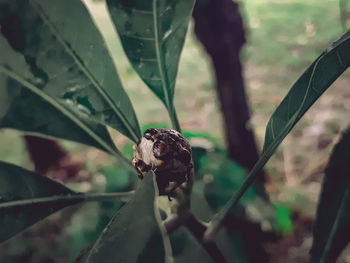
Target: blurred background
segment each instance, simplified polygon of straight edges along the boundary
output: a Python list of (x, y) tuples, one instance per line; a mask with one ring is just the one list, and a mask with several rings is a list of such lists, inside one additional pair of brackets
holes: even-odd
[[(297, 79), (319, 54), (346, 31), (348, 23), (345, 0), (244, 0), (239, 2), (238, 14), (242, 17), (244, 32), (237, 33), (237, 28), (232, 28), (232, 36), (244, 36), (246, 41), (232, 40), (240, 54), (240, 59), (247, 101), (251, 117), (247, 127), (254, 132), (257, 149), (262, 149), (266, 124), (271, 114)], [(312, 240), (312, 225), (324, 170), (330, 153), (342, 130), (348, 125), (350, 105), (350, 74), (347, 70), (307, 113), (283, 142), (265, 168), (265, 186), (275, 207), (274, 213), (277, 218), (271, 229), (278, 235), (278, 241), (264, 243), (264, 248), (270, 256), (267, 262), (307, 262)], [(175, 104), (184, 134), (197, 146), (194, 158), (198, 159), (198, 172), (202, 165), (211, 158), (219, 158), (223, 164), (232, 163), (223, 173), (233, 170), (241, 174), (251, 165), (243, 160), (235, 164), (228, 159), (233, 156), (244, 156), (244, 152), (230, 151), (230, 142), (226, 141), (227, 127), (217, 92), (219, 86), (212, 59), (194, 33), (195, 24), (192, 20), (181, 58), (175, 93)], [(17, 262), (72, 262), (89, 243), (94, 240), (114, 213), (123, 204), (104, 202), (85, 204), (64, 209), (0, 246), (0, 262), (10, 263)], [(35, 168), (26, 146), (34, 148), (38, 145), (33, 138), (25, 139), (18, 132), (3, 129), (0, 135), (0, 160), (16, 164), (32, 170), (40, 170), (80, 192), (126, 191), (135, 187), (136, 177), (119, 166), (116, 160), (98, 150), (66, 141), (58, 141), (63, 151), (59, 162), (49, 167)], [(124, 53), (108, 15), (103, 1), (85, 0), (86, 4), (101, 30), (115, 61), (122, 82), (133, 103), (142, 128), (171, 126), (164, 105), (149, 90), (133, 70)], [(205, 11), (197, 10), (196, 25), (211, 31), (212, 36), (227, 37), (228, 28), (210, 27)], [(131, 159), (132, 145), (129, 140), (112, 131), (114, 141), (126, 156)], [(345, 251), (339, 262), (350, 262), (350, 253)], [(201, 151), (216, 153), (215, 157), (202, 158)], [(202, 180), (210, 180), (212, 175), (207, 167)], [(201, 0), (203, 7), (209, 0)]]

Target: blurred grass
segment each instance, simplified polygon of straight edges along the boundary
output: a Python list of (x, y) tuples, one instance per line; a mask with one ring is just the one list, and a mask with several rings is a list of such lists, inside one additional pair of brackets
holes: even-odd
[(248, 49), (249, 58), (255, 63), (261, 66), (268, 65), (281, 65), (295, 69), (304, 68), (323, 51), (323, 49), (342, 34), (342, 28), (339, 16), (339, 12), (338, 1), (332, 0), (310, 0), (306, 1), (298, 0), (291, 1), (285, 0), (279, 1), (267, 0), (243, 1), (244, 8), (248, 16), (249, 25), (251, 34)]
[(248, 30), (248, 41), (243, 56), (245, 61), (246, 77), (253, 112), (264, 120), (257, 123), (259, 137), (263, 136), (266, 119), (278, 104), (295, 81), (313, 60), (328, 46), (342, 35), (343, 29), (340, 21), (338, 0), (312, 0), (308, 1), (296, 0), (254, 0), (252, 1), (242, 1), (243, 10), (246, 15), (246, 23)]

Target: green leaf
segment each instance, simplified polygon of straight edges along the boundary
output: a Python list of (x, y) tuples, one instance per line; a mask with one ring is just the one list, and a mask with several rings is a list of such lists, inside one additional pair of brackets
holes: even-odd
[[(218, 248), (221, 252), (223, 256), (227, 259), (227, 262), (235, 262), (244, 263), (249, 262), (249, 255), (248, 257), (249, 252), (244, 246), (244, 239), (240, 231), (230, 232), (224, 226), (218, 233), (215, 238), (215, 242)], [(256, 249), (254, 240), (251, 244), (251, 251)], [(252, 259), (251, 262), (255, 262)], [(255, 235), (258, 233), (254, 233)], [(255, 252), (259, 253), (258, 251)], [(249, 234), (252, 235), (252, 233)]]
[(270, 118), (266, 130), (263, 152), (269, 157), (294, 126), (301, 118), (305, 113), (313, 104), (329, 87), (350, 65), (350, 31), (349, 31), (329, 47), (314, 61), (292, 87), (286, 96)]
[(170, 240), (172, 247), (173, 253), (174, 263), (188, 263), (198, 262), (205, 263), (212, 263), (213, 261), (209, 255), (198, 242), (193, 236), (186, 228), (182, 226), (175, 231), (170, 235)]
[(118, 130), (136, 142), (141, 136), (137, 120), (128, 96), (123, 89), (111, 58), (106, 48), (101, 35), (97, 29), (84, 5), (78, 0), (55, 0), (51, 1), (39, 0), (0, 0), (0, 18), (1, 32), (0, 45), (1, 49), (0, 66), (0, 71), (22, 83), (25, 81), (31, 84), (31, 88), (24, 86), (44, 99), (62, 107), (78, 115), (82, 115), (100, 123), (109, 125)]
[(335, 262), (342, 250), (350, 241), (350, 173), (349, 169), (350, 153), (350, 126), (336, 146), (335, 146), (326, 169), (321, 193), (318, 205), (316, 220), (314, 228), (314, 239), (311, 251), (311, 262), (316, 263), (328, 263)]
[[(75, 111), (70, 111), (68, 107), (63, 107), (61, 104), (51, 103), (51, 99), (46, 100), (41, 96), (29, 90), (16, 81), (0, 73), (0, 128), (10, 128), (26, 132), (32, 133), (65, 139), (85, 144), (96, 147), (113, 154), (120, 154), (114, 145), (105, 127), (92, 121), (84, 115), (77, 115)], [(23, 80), (23, 84), (32, 87), (31, 84)]]
[[(84, 195), (77, 194), (64, 186), (47, 178), (11, 164), (0, 162), (0, 243), (8, 239), (27, 228), (38, 221), (64, 207), (75, 204), (84, 200)], [(70, 198), (74, 196), (76, 198)], [(44, 197), (44, 203), (42, 199)]]
[(118, 32), (125, 51), (131, 63), (136, 71), (142, 79), (158, 97), (162, 100), (168, 111), (173, 124), (174, 128), (180, 129), (173, 104), (174, 91), (180, 55), (182, 50), (189, 22), (194, 4), (195, 0), (154, 0), (150, 1), (138, 0), (131, 1), (107, 0), (107, 5), (113, 21)]
[[(204, 157), (202, 161), (204, 165), (200, 168), (200, 174), (207, 175), (210, 179), (205, 184), (204, 193), (209, 205), (214, 211), (218, 211), (218, 208), (222, 207), (229, 200), (231, 196), (233, 191), (237, 192), (239, 188), (244, 181), (246, 177), (246, 172), (243, 167), (231, 160), (220, 154), (216, 154), (211, 152), (211, 153)], [(247, 192), (242, 201), (246, 204), (253, 203), (258, 197), (258, 196), (252, 187)]]
[(234, 208), (240, 199), (251, 184), (282, 141), (294, 126), (312, 105), (328, 88), (350, 65), (350, 31), (349, 31), (324, 51), (310, 66), (302, 75), (292, 87), (288, 93), (271, 117), (266, 128), (265, 140), (262, 154), (258, 161), (250, 172), (247, 178), (240, 189), (237, 194), (233, 195), (222, 210), (212, 219), (212, 223), (208, 230), (206, 235), (210, 235), (217, 230), (221, 222), (226, 216), (230, 210)]
[(204, 194), (205, 184), (202, 180), (196, 180), (193, 186), (192, 192), (191, 195), (191, 210), (192, 212), (196, 217), (204, 222), (208, 222), (212, 217), (215, 213), (211, 208)]
[(155, 176), (153, 172), (148, 172), (140, 183), (135, 195), (129, 202), (120, 209), (116, 215), (110, 222), (90, 249), (83, 254), (78, 262), (93, 263), (102, 262), (106, 263), (113, 262), (133, 263), (138, 262), (168, 262), (170, 250), (170, 245), (163, 228), (164, 228), (160, 221), (159, 209), (155, 207), (155, 202), (158, 192), (155, 180)]

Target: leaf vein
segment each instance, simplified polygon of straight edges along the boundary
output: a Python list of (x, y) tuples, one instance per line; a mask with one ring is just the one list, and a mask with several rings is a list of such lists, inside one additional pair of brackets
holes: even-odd
[(77, 64), (92, 83), (100, 95), (106, 100), (110, 107), (111, 107), (132, 136), (134, 141), (138, 141), (138, 136), (137, 136), (124, 115), (120, 110), (113, 102), (109, 95), (105, 92), (93, 75), (83, 62), (81, 59), (65, 40), (61, 36), (56, 28), (51, 22), (42, 9), (38, 3), (32, 4), (38, 14), (48, 26), (57, 39), (74, 60), (76, 64)]
[(155, 38), (153, 37), (141, 37), (136, 35), (128, 34), (120, 34), (120, 36), (130, 38), (141, 40), (148, 41), (155, 41)]
[(13, 79), (17, 81), (37, 95), (42, 98), (53, 106), (66, 116), (84, 130), (88, 134), (93, 138), (107, 150), (112, 154), (116, 155), (125, 159), (125, 157), (116, 149), (111, 147), (101, 138), (97, 135), (84, 123), (72, 112), (63, 106), (48, 95), (20, 76), (11, 70), (8, 69), (3, 66), (0, 66), (0, 72), (2, 72)]

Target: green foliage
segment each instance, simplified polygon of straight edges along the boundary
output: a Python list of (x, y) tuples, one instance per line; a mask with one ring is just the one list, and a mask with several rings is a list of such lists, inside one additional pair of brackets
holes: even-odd
[(118, 130), (136, 142), (140, 137), (140, 133), (137, 120), (127, 95), (123, 89), (112, 61), (106, 49), (102, 38), (83, 4), (79, 0), (69, 1), (71, 0), (55, 1), (54, 9), (51, 2), (37, 0), (33, 1), (18, 1), (2, 0), (0, 17), (2, 32), (1, 40), (2, 54), (0, 61), (0, 72), (12, 78), (57, 108), (67, 116), (77, 119), (82, 115), (91, 118), (100, 123), (106, 124)]
[[(199, 170), (200, 174), (205, 175), (209, 178), (203, 180), (208, 180), (205, 186), (204, 193), (205, 191), (205, 196), (212, 208), (216, 211), (220, 208), (225, 205), (232, 195), (232, 191), (238, 191), (242, 183), (246, 177), (246, 172), (243, 167), (238, 164), (227, 158), (223, 154), (217, 153), (210, 153), (205, 156), (201, 158), (201, 166)], [(244, 203), (248, 203), (253, 201), (257, 196), (253, 188), (249, 188), (245, 194), (244, 198)]]
[(195, 1), (194, 0), (180, 1), (174, 1), (170, 0), (160, 1), (156, 0), (150, 1), (139, 0), (133, 1), (106, 0), (113, 21), (121, 40), (126, 54), (135, 70), (143, 80), (158, 97), (162, 100), (168, 111), (175, 129), (180, 129), (173, 103), (174, 92), (179, 60), (183, 46), (193, 6)]
[(212, 230), (217, 228), (218, 224), (225, 218), (229, 211), (235, 207), (240, 199), (257, 176), (261, 170), (283, 140), (295, 125), (311, 106), (350, 65), (350, 31), (349, 31), (324, 51), (310, 66), (294, 84), (286, 96), (277, 108), (271, 117), (266, 128), (264, 147), (261, 156), (253, 168), (248, 175), (248, 177), (240, 189), (237, 194), (233, 195), (227, 204), (213, 220), (213, 225)]
[[(129, 170), (121, 167), (111, 166), (106, 166), (102, 168), (106, 179), (106, 187), (104, 191), (108, 193), (119, 192), (124, 192), (133, 190), (134, 186), (134, 183), (136, 179), (134, 173), (129, 171)], [(97, 228), (100, 232), (113, 217), (116, 212), (123, 206), (124, 202), (120, 201), (113, 200), (111, 201), (107, 201), (99, 203), (100, 213), (100, 218), (97, 223)]]
[[(62, 185), (47, 178), (13, 165), (1, 162), (0, 163), (0, 243), (6, 240), (35, 223), (60, 209), (70, 205), (78, 203), (84, 200), (83, 195), (79, 195)], [(78, 198), (68, 198), (73, 195)]]
[[(197, 145), (193, 154), (194, 165), (199, 167), (195, 172), (195, 181), (191, 198), (191, 208), (194, 215), (198, 218), (204, 221), (208, 221), (213, 217), (214, 213), (218, 211), (224, 206), (231, 196), (233, 191), (238, 191), (246, 176), (246, 172), (243, 167), (236, 163), (226, 157), (226, 152), (219, 149), (211, 149), (207, 150)], [(255, 258), (244, 248), (245, 246), (257, 248), (261, 246), (261, 242), (258, 238), (261, 234), (258, 230), (260, 226), (263, 222), (271, 227), (275, 224), (274, 215), (275, 209), (270, 203), (263, 199), (258, 191), (252, 187), (247, 192), (238, 208), (231, 213), (228, 221), (232, 223), (235, 227), (229, 230), (229, 226), (225, 224), (216, 235), (214, 240), (219, 250), (227, 262), (255, 262)], [(243, 235), (255, 236), (256, 240), (249, 239), (244, 241)], [(247, 228), (243, 228), (242, 221), (250, 224)], [(249, 228), (250, 234), (245, 233)], [(198, 159), (198, 164), (194, 161)], [(260, 253), (256, 251), (257, 256)], [(253, 210), (254, 213), (248, 212)]]
[(324, 51), (310, 66), (297, 81), (292, 87), (286, 96), (272, 115), (266, 128), (265, 140), (263, 150), (263, 154), (261, 159), (269, 158), (284, 138), (312, 105), (330, 86), (350, 65), (350, 30)]
[[(245, 251), (244, 247), (244, 243), (242, 238), (242, 234), (238, 232), (238, 231), (234, 233), (230, 233), (226, 228), (222, 228), (216, 236), (215, 238), (215, 242), (216, 242), (220, 250), (227, 261), (228, 262), (238, 262), (243, 263), (250, 262), (254, 262), (254, 260), (249, 260), (249, 254)], [(250, 245), (254, 244), (253, 243), (252, 241)]]
[(194, 262), (213, 263), (212, 259), (200, 244), (186, 228), (182, 227), (173, 232), (170, 236), (170, 241), (172, 245), (172, 249), (174, 261), (174, 263), (190, 263)]
[[(0, 75), (0, 83), (1, 81), (0, 91), (1, 97), (6, 101), (0, 107), (0, 128), (11, 128), (21, 131), (33, 133), (59, 138), (65, 139), (96, 147), (113, 154), (119, 154), (118, 150), (115, 148), (106, 128), (103, 125), (93, 122), (87, 117), (83, 115), (77, 115), (73, 112), (65, 109), (59, 104), (52, 104), (39, 95), (27, 89), (16, 81), (3, 75)], [(25, 83), (32, 87), (27, 81)]]
[(350, 240), (349, 232), (350, 228), (350, 173), (348, 167), (350, 159), (350, 126), (344, 133), (341, 139), (335, 147), (329, 161), (326, 171), (318, 206), (316, 221), (314, 228), (314, 239), (311, 251), (311, 263), (328, 263), (335, 262), (344, 247), (346, 247)]
[[(78, 211), (70, 221), (70, 225), (68, 231), (71, 235), (71, 239), (67, 246), (69, 247), (70, 257), (73, 260), (80, 254), (82, 249), (86, 247), (96, 239), (101, 232), (122, 206), (125, 204), (126, 200), (115, 200), (102, 201), (94, 205), (85, 206)], [(100, 172), (105, 176), (106, 182), (104, 192), (110, 193), (123, 192), (133, 190), (136, 179), (134, 173), (125, 168), (113, 165), (109, 165), (101, 168)]]
[[(154, 172), (149, 172), (140, 183), (135, 193), (117, 193), (132, 189), (134, 181), (130, 177), (130, 170), (111, 167), (104, 167), (107, 183), (106, 193), (93, 195), (77, 193), (47, 178), (9, 164), (0, 162), (0, 241), (6, 240), (43, 218), (64, 207), (84, 201), (104, 201), (133, 195), (130, 201), (102, 202), (100, 208), (108, 212), (97, 225), (102, 228), (111, 217), (110, 213), (119, 210), (102, 232), (96, 241), (82, 253), (78, 260), (83, 263), (102, 262), (213, 262), (217, 258), (213, 253), (231, 262), (249, 262), (250, 255), (245, 254), (242, 232), (247, 229), (229, 229), (227, 217), (235, 223), (248, 219), (247, 207), (256, 204), (260, 205), (258, 220), (269, 217), (261, 211), (271, 207), (254, 188), (248, 188), (286, 136), (311, 106), (350, 65), (350, 32), (348, 32), (320, 55), (296, 82), (270, 119), (266, 129), (264, 148), (261, 157), (245, 180), (245, 172), (241, 167), (225, 158), (215, 148), (210, 151), (200, 146), (193, 147), (195, 182), (191, 198), (193, 218), (212, 219), (208, 226), (196, 220), (199, 229), (191, 229), (187, 221), (190, 216), (185, 216), (179, 227), (168, 235), (165, 231), (156, 202), (158, 195)], [(112, 141), (106, 127), (107, 125), (119, 131), (136, 143), (141, 139), (139, 124), (129, 99), (122, 86), (103, 39), (82, 2), (78, 0), (0, 0), (0, 99), (0, 127), (65, 139), (96, 147), (123, 159), (132, 155), (131, 143), (126, 144), (121, 154)], [(121, 40), (125, 52), (135, 70), (140, 77), (166, 106), (174, 128), (181, 130), (173, 103), (179, 60), (195, 0), (154, 0), (150, 1), (136, 0), (107, 0), (108, 9)], [(349, 129), (335, 149), (328, 166), (319, 205), (311, 256), (312, 262), (333, 262), (350, 239), (343, 234), (349, 231), (350, 185), (346, 164), (349, 156)], [(276, 219), (275, 230), (285, 233), (293, 231), (289, 210), (283, 207), (275, 206)], [(184, 132), (184, 136), (214, 141), (211, 137), (201, 133)], [(243, 201), (237, 210), (236, 205), (245, 193)]]
[(105, 175), (107, 182), (105, 191), (108, 192), (114, 192), (127, 191), (132, 190), (131, 179), (132, 178), (134, 178), (134, 174), (128, 170), (127, 169), (113, 166), (104, 166), (103, 169), (103, 174)]
[(158, 194), (155, 180), (155, 176), (153, 172), (149, 172), (141, 182), (134, 196), (116, 215), (107, 226), (100, 236), (88, 251), (81, 256), (79, 262), (89, 263), (98, 262), (151, 262), (167, 262), (166, 259), (169, 248), (166, 240), (162, 241), (164, 234), (163, 226), (161, 225), (159, 211), (155, 206), (155, 199)]

